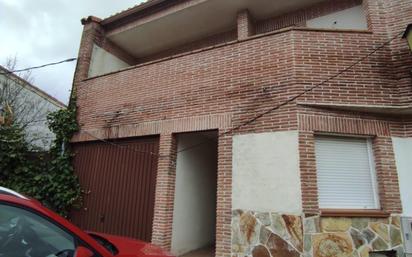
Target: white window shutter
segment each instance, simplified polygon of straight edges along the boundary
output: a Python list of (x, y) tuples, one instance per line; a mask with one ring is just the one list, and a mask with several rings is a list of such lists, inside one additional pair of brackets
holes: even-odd
[(318, 136), (315, 141), (319, 203), (320, 209), (379, 209), (379, 204), (373, 155), (370, 140), (365, 138), (357, 138)]

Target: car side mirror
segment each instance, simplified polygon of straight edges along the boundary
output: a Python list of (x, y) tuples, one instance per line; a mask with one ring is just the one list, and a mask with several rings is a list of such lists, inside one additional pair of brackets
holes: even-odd
[(76, 249), (74, 257), (93, 257), (93, 252), (86, 248), (81, 246), (80, 246)]

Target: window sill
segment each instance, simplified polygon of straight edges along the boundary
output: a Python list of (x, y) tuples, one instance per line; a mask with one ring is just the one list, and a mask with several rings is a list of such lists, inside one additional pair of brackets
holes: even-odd
[(382, 218), (386, 218), (390, 216), (390, 214), (384, 211), (380, 210), (376, 210), (370, 209), (371, 210), (351, 209), (321, 209), (320, 212), (320, 216), (323, 217), (365, 217)]

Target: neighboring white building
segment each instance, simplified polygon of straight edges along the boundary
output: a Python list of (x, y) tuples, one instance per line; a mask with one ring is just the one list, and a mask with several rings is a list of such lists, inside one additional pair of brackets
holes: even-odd
[(47, 150), (49, 149), (54, 138), (54, 134), (48, 129), (47, 116), (50, 113), (66, 107), (66, 105), (33, 85), (24, 79), (16, 75), (11, 73), (4, 67), (0, 66), (0, 108), (4, 105), (7, 100), (12, 107), (15, 121), (24, 126), (27, 141), (37, 150)]

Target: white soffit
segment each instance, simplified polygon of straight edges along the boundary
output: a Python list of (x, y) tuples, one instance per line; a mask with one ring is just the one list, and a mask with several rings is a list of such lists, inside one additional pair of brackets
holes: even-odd
[(140, 57), (145, 56), (205, 37), (232, 29), (236, 29), (236, 21), (237, 13), (242, 10), (248, 9), (254, 18), (258, 20), (274, 17), (281, 14), (300, 9), (322, 1), (320, 0), (290, 0), (286, 1), (282, 0), (210, 0), (206, 1), (201, 1), (197, 4), (176, 12), (152, 20), (148, 19), (148, 22), (141, 23), (134, 26), (127, 26), (126, 30), (118, 29), (108, 33), (108, 37), (114, 42), (127, 51), (136, 57)]

